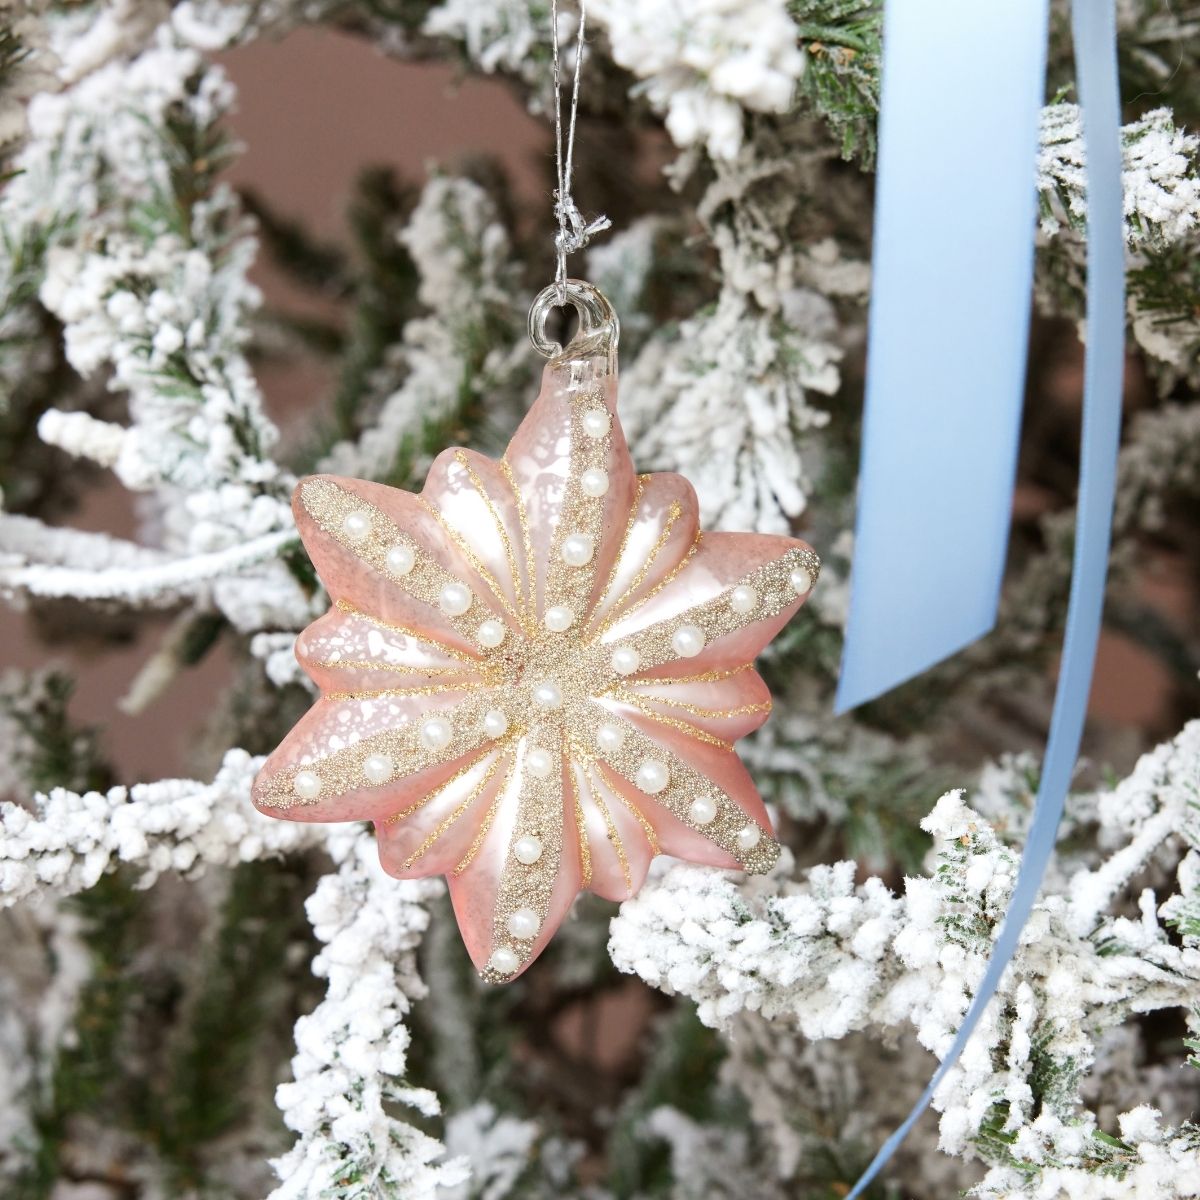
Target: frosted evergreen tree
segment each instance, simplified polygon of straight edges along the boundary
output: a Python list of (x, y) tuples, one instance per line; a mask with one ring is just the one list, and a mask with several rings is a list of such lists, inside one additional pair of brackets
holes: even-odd
[[(402, 61), (436, 60), (507, 81), (542, 121), (550, 112), (549, 6), (540, 0), (422, 2), (9, 0), (0, 12), (0, 598), (62, 642), (143, 627), (158, 637), (120, 705), (144, 714), (220, 642), (234, 662), (227, 695), (196, 727), (193, 779), (124, 779), (111, 766), (104, 731), (78, 725), (61, 668), (0, 676), (0, 1194), (23, 1200), (304, 1197), (521, 1200), (821, 1200), (842, 1194), (919, 1091), (966, 1011), (1011, 892), (1032, 804), (1069, 581), (1074, 477), (1072, 415), (1047, 399), (1082, 333), (1086, 199), (1072, 63), (1056, 5), (1036, 180), (1040, 201), (1030, 430), (1001, 621), (993, 636), (896, 693), (841, 719), (830, 715), (846, 607), (864, 351), (881, 27), (876, 0), (592, 0), (580, 140), (590, 206), (615, 218), (576, 269), (613, 299), (622, 320), (622, 414), (639, 467), (689, 475), (709, 527), (802, 533), (826, 561), (814, 600), (763, 660), (775, 711), (744, 752), (787, 847), (773, 874), (756, 880), (659, 859), (643, 892), (619, 908), (585, 898), (540, 964), (507, 989), (474, 978), (440, 882), (398, 883), (377, 868), (370, 829), (270, 822), (248, 802), (257, 766), (312, 699), (292, 653), (296, 636), (328, 603), (296, 534), (288, 499), (297, 477), (317, 468), (412, 487), (445, 444), (494, 449), (534, 396), (538, 365), (523, 328), (530, 299), (551, 275), (545, 212), (520, 212), (494, 163), (447, 164), (413, 180), (364, 163), (339, 249), (227, 182), (235, 89), (216, 58), (225, 49), (311, 25), (343, 31)], [(1200, 1196), (1200, 722), (1200, 626), (1151, 604), (1143, 582), (1169, 563), (1196, 595), (1200, 485), (1200, 8), (1123, 0), (1119, 7), (1131, 403), (1120, 464), (1108, 623), (1168, 681), (1161, 730), (1094, 724), (1049, 878), (1005, 983), (927, 1117), (871, 1195), (1038, 1200)], [(255, 375), (262, 354), (322, 355), (333, 383), (309, 426), (279, 438)], [(256, 255), (340, 306), (336, 320), (292, 323), (267, 309), (250, 275)], [(127, 539), (83, 528), (77, 512), (101, 477), (136, 493), (137, 534)], [(671, 150), (664, 175), (631, 197), (604, 147), (652, 134)], [(574, 1035), (635, 1028), (628, 1054)], [(929, 370), (938, 370), (937, 314), (929, 314)]]

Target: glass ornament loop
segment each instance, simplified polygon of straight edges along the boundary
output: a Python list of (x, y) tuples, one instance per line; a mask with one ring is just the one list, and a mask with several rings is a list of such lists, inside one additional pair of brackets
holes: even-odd
[[(543, 289), (534, 300), (529, 311), (528, 330), (531, 343), (540, 354), (549, 359), (561, 358), (567, 351), (572, 355), (606, 354), (611, 357), (615, 352), (619, 336), (619, 320), (609, 301), (592, 285), (579, 279), (568, 279), (561, 291), (557, 284), (552, 284)], [(564, 304), (571, 304), (579, 315), (579, 327), (566, 348), (546, 335), (545, 325), (550, 312)]]

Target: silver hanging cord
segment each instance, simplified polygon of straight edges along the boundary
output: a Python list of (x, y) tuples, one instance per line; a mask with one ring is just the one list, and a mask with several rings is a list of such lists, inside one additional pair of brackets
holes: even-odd
[(560, 56), (557, 0), (551, 0), (551, 27), (556, 145), (557, 186), (554, 209), (558, 227), (555, 237), (556, 263), (555, 286), (559, 305), (566, 302), (567, 257), (587, 245), (592, 236), (610, 227), (611, 221), (603, 214), (586, 223), (575, 202), (572, 193), (573, 159), (586, 21), (586, 0), (578, 0), (579, 17), (577, 28), (574, 69), (568, 129), (564, 149), (560, 72)]

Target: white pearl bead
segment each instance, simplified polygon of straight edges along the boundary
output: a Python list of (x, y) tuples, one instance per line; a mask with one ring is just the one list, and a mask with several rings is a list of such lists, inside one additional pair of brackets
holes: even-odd
[(583, 472), (580, 481), (582, 491), (588, 496), (594, 498), (604, 497), (609, 488), (609, 477), (607, 472), (600, 468), (591, 468)]
[(743, 615), (749, 614), (755, 610), (759, 602), (758, 594), (755, 589), (747, 585), (740, 585), (734, 588), (730, 596), (730, 607), (736, 613)]
[(532, 939), (537, 933), (540, 927), (540, 920), (534, 910), (527, 908), (522, 908), (515, 911), (509, 916), (507, 925), (510, 935), (520, 940)]
[(439, 605), (444, 613), (450, 616), (458, 616), (466, 612), (471, 606), (473, 598), (470, 590), (466, 585), (456, 582), (444, 584), (439, 595)]
[(547, 629), (553, 632), (565, 632), (574, 622), (574, 613), (569, 607), (562, 605), (555, 605), (548, 609), (545, 615), (544, 622)]
[(402, 543), (398, 543), (390, 548), (386, 556), (386, 566), (391, 573), (401, 576), (406, 576), (412, 571), (415, 565), (415, 553), (411, 547)]
[(355, 510), (345, 516), (342, 522), (342, 529), (345, 536), (352, 542), (361, 542), (367, 537), (371, 529), (371, 515), (369, 511), (363, 510)]
[(515, 952), (506, 947), (498, 947), (489, 958), (488, 966), (498, 974), (506, 976), (514, 973), (519, 965), (519, 959)]
[(562, 544), (561, 553), (562, 559), (567, 565), (577, 567), (585, 565), (592, 559), (594, 552), (594, 540), (591, 536), (586, 534), (577, 533), (568, 536)]
[(703, 796), (698, 796), (692, 802), (689, 808), (689, 817), (693, 824), (704, 826), (710, 824), (715, 818), (717, 814), (717, 804), (713, 799)]
[(382, 784), (392, 777), (394, 770), (394, 762), (390, 755), (383, 753), (373, 753), (364, 760), (363, 767), (363, 773), (368, 782), (372, 784)]
[(761, 839), (761, 830), (757, 824), (752, 823), (747, 825), (738, 832), (736, 839), (739, 850), (749, 851), (755, 848)]
[(549, 777), (554, 767), (554, 761), (550, 753), (544, 749), (534, 748), (528, 752), (525, 762), (527, 769), (535, 778), (544, 779)]
[(813, 582), (810, 572), (802, 567), (796, 567), (790, 573), (790, 581), (793, 588), (798, 595), (802, 595), (808, 592), (812, 587)]
[(669, 770), (665, 764), (657, 760), (646, 760), (638, 767), (635, 777), (635, 784), (642, 791), (652, 795), (662, 792), (667, 786), (669, 782)]
[(485, 714), (483, 723), (485, 732), (489, 738), (494, 739), (501, 737), (508, 731), (509, 722), (505, 713), (498, 709), (492, 709)]
[(629, 675), (636, 671), (640, 664), (640, 655), (635, 648), (628, 646), (620, 646), (614, 650), (611, 662), (613, 670), (622, 675)]
[(586, 410), (582, 417), (582, 427), (587, 436), (594, 439), (601, 439), (608, 433), (611, 423), (610, 413), (605, 409), (597, 408)]
[(543, 708), (554, 709), (561, 707), (563, 699), (561, 690), (557, 684), (552, 681), (545, 681), (535, 686), (533, 693), (534, 703)]
[(423, 722), (419, 735), (421, 743), (427, 750), (435, 751), (443, 749), (450, 743), (453, 733), (453, 729), (450, 721), (443, 717), (430, 717)]
[(705, 645), (705, 635), (699, 627), (693, 624), (685, 624), (676, 629), (672, 637), (672, 647), (680, 657), (691, 658), (699, 654)]
[(322, 788), (321, 780), (314, 771), (303, 769), (296, 773), (293, 779), (293, 790), (298, 797), (304, 800), (314, 800), (320, 795)]
[(476, 635), (478, 642), (485, 648), (495, 648), (504, 642), (506, 635), (505, 625), (500, 620), (489, 618), (479, 625)]
[(518, 838), (513, 845), (513, 854), (522, 865), (531, 865), (539, 860), (542, 854), (542, 842), (536, 835), (528, 834)]
[(625, 742), (626, 730), (621, 726), (615, 723), (605, 723), (598, 727), (596, 739), (598, 748), (603, 752), (612, 754), (619, 751)]

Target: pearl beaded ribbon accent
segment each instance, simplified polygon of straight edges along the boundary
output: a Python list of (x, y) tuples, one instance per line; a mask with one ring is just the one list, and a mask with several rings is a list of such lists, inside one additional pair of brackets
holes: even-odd
[(820, 571), (816, 554), (798, 539), (752, 534), (700, 533), (695, 491), (680, 475), (636, 475), (616, 413), (616, 317), (596, 289), (570, 279), (565, 294), (580, 310), (580, 330), (565, 351), (545, 339), (544, 322), (558, 295), (553, 284), (536, 301), (529, 317), (535, 344), (551, 355), (541, 392), (499, 462), (457, 447), (437, 456), (420, 496), (365, 481), (319, 476), (301, 480), (293, 497), (298, 529), (334, 606), (297, 639), (298, 660), (321, 690), (321, 698), (269, 758), (255, 784), (254, 801), (262, 812), (290, 820), (373, 820), (384, 870), (399, 878), (445, 874), (468, 952), (486, 980), (514, 979), (538, 956), (582, 888), (616, 901), (634, 895), (659, 851), (700, 863), (763, 873), (780, 852), (761, 799), (732, 745), (767, 719), (771, 697), (751, 661), (805, 601)]

